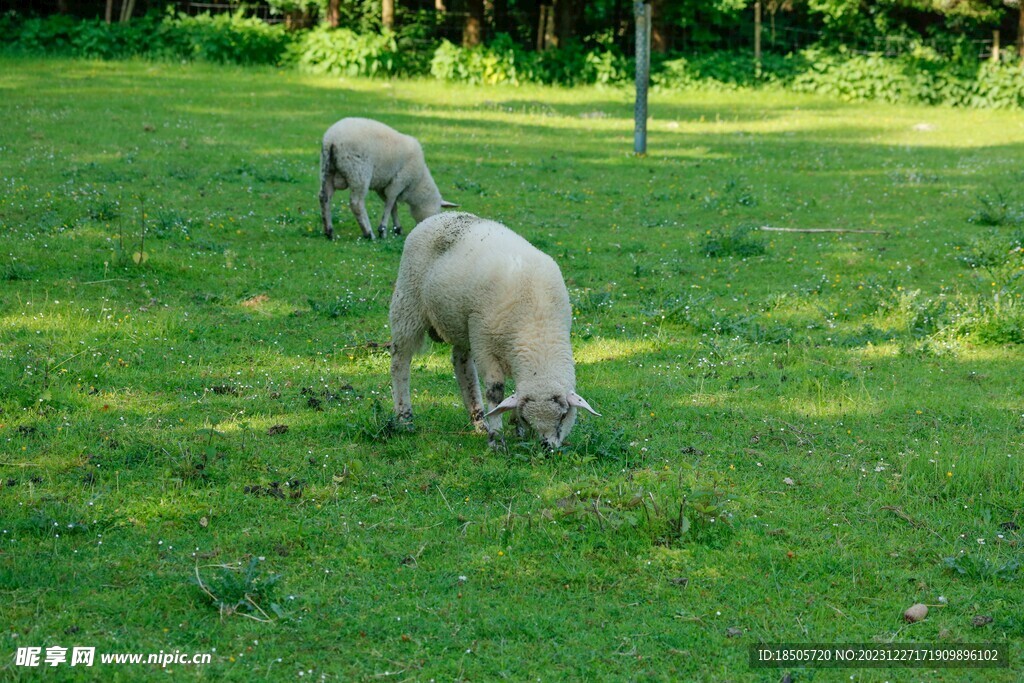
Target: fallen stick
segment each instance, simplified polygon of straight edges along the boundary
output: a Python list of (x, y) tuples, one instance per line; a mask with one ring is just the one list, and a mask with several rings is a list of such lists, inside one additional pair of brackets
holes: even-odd
[(852, 233), (875, 234), (888, 234), (888, 231), (880, 230), (871, 230), (851, 229), (835, 228), (831, 229), (823, 228), (807, 228), (805, 229), (797, 228), (775, 227), (769, 226), (761, 226), (758, 230), (767, 231), (805, 233)]

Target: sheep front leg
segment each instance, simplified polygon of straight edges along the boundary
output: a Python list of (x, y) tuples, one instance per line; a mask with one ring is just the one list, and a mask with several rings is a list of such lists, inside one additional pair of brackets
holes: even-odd
[(393, 231), (396, 236), (400, 236), (402, 233), (402, 229), (399, 222), (399, 206), (397, 200), (393, 205), (391, 212), (393, 228)]
[(483, 412), (483, 403), (481, 395), (476, 367), (468, 350), (457, 347), (452, 347), (452, 362), (463, 400), (475, 428), (480, 431), (484, 430)]
[[(505, 386), (505, 379), (504, 374), (496, 363), (488, 363), (484, 369), (484, 382), (486, 389), (487, 411), (490, 412), (500, 404), (504, 398)], [(504, 441), (502, 433), (502, 418), (501, 413), (484, 418), (485, 427), (488, 434), (489, 445), (493, 448), (504, 447)]]
[(378, 235), (382, 238), (386, 236), (387, 232), (387, 228), (388, 218), (391, 218), (396, 230), (396, 234), (400, 234), (400, 229), (397, 222), (397, 194), (385, 193), (380, 193), (385, 202), (384, 211), (378, 229)]

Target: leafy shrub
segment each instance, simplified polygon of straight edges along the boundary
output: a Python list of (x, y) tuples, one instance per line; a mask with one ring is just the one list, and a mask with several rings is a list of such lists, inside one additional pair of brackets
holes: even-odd
[(314, 73), (354, 76), (390, 76), (401, 72), (402, 63), (395, 35), (391, 33), (359, 35), (348, 29), (333, 29), (318, 27), (307, 32), (291, 47), (291, 59), (301, 67)]
[(810, 49), (805, 54), (809, 68), (796, 76), (790, 84), (795, 91), (829, 95), (848, 101), (879, 100), (891, 102), (899, 101), (902, 92), (907, 90), (906, 79), (901, 78), (900, 65), (894, 60), (887, 60), (878, 54), (866, 55), (832, 54)]
[(273, 26), (255, 18), (246, 18), (239, 14), (163, 16), (151, 15), (125, 23), (107, 24), (101, 20), (79, 20), (63, 15), (27, 19), (20, 23), (8, 25), (8, 49), (16, 52), (60, 54), (72, 56), (108, 59), (142, 56), (176, 59), (198, 59), (223, 63), (256, 64), (280, 64), (292, 37), (280, 26)]
[(1012, 301), (1003, 305), (995, 304), (989, 306), (981, 307), (974, 316), (968, 317), (962, 324), (963, 329), (978, 343), (983, 344), (1001, 345), (1006, 344), (1024, 344), (1024, 306)]
[(54, 15), (46, 18), (30, 18), (19, 24), (12, 32), (4, 35), (14, 35), (14, 40), (10, 42), (10, 48), (29, 53), (54, 53), (96, 58), (110, 59), (132, 56), (144, 52), (152, 41), (158, 28), (158, 23), (149, 17), (130, 24), (107, 24), (99, 20), (86, 20), (80, 21), (64, 15)]
[(527, 52), (516, 46), (507, 35), (501, 34), (489, 45), (482, 45), (469, 48), (459, 47), (444, 39), (435, 51), (430, 64), (430, 72), (435, 78), (474, 84), (516, 84), (539, 81), (537, 54)]
[(572, 85), (591, 84), (613, 84), (631, 79), (633, 70), (629, 61), (616, 50), (612, 49), (598, 50), (587, 50), (577, 41), (563, 48), (550, 50), (540, 53), (535, 77), (540, 82), (550, 84)]
[(569, 85), (618, 83), (630, 79), (632, 70), (629, 60), (615, 50), (586, 50), (577, 42), (564, 48), (537, 53), (520, 48), (508, 35), (500, 34), (489, 44), (465, 49), (444, 40), (435, 51), (430, 66), (430, 72), (435, 78), (477, 84), (510, 84), (535, 83)]
[(784, 75), (782, 79), (795, 91), (830, 95), (849, 101), (881, 100), (891, 102), (914, 102), (952, 106), (987, 108), (1012, 108), (1024, 106), (1024, 83), (1019, 77), (1019, 64), (1011, 62), (992, 63), (988, 62), (942, 60), (933, 55), (919, 54), (888, 58), (876, 53), (861, 55), (841, 50), (829, 52), (818, 49), (807, 49), (800, 56), (807, 66), (791, 78)]
[(587, 82), (605, 85), (609, 85), (627, 81), (634, 75), (635, 63), (616, 51), (612, 50), (607, 50), (603, 52), (591, 51), (586, 54), (584, 74)]
[(180, 34), (195, 58), (213, 62), (247, 64), (280, 64), (292, 39), (282, 25), (271, 25), (255, 18), (246, 18), (239, 14), (221, 14), (214, 16), (208, 14), (198, 15), (194, 17), (182, 16), (173, 19), (168, 28), (175, 34)]

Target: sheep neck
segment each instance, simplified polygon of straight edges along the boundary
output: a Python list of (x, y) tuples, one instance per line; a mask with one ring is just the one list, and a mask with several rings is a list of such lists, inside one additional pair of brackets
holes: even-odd
[(551, 323), (560, 320), (560, 316), (550, 315), (553, 311), (538, 310), (538, 302), (528, 302), (531, 313), (518, 319), (524, 323), (514, 332), (510, 346), (510, 369), (518, 392), (532, 389), (550, 388), (557, 393), (571, 391), (576, 384), (568, 326)]

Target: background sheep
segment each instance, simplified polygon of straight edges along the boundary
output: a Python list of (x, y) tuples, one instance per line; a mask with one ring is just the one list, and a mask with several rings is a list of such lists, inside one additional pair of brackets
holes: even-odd
[(421, 146), (415, 138), (400, 133), (380, 122), (363, 118), (345, 118), (332, 125), (323, 136), (321, 158), (321, 188), (319, 196), (324, 232), (329, 239), (333, 238), (330, 201), (336, 189), (350, 189), (349, 205), (365, 237), (374, 239), (365, 205), (365, 199), (370, 189), (376, 191), (385, 203), (384, 213), (378, 227), (380, 237), (385, 236), (389, 214), (396, 234), (401, 234), (398, 213), (398, 200), (407, 203), (417, 222), (440, 212), (442, 207), (458, 206), (444, 201), (426, 166)]
[[(501, 413), (515, 409), (520, 429), (524, 424), (534, 430), (546, 446), (558, 447), (574, 425), (577, 407), (598, 414), (575, 391), (575, 372), (570, 341), (571, 309), (566, 286), (555, 262), (505, 226), (467, 213), (442, 213), (420, 223), (406, 238), (390, 312), (392, 336), (392, 389), (397, 420), (411, 424), (412, 413), (409, 382), (411, 358), (422, 345), (425, 335), (452, 344), (452, 360), (464, 403), (475, 426), (486, 429), (492, 447), (501, 443)], [(483, 374), (489, 411), (484, 413), (476, 368)], [(512, 376), (516, 392), (504, 399), (505, 378)]]

